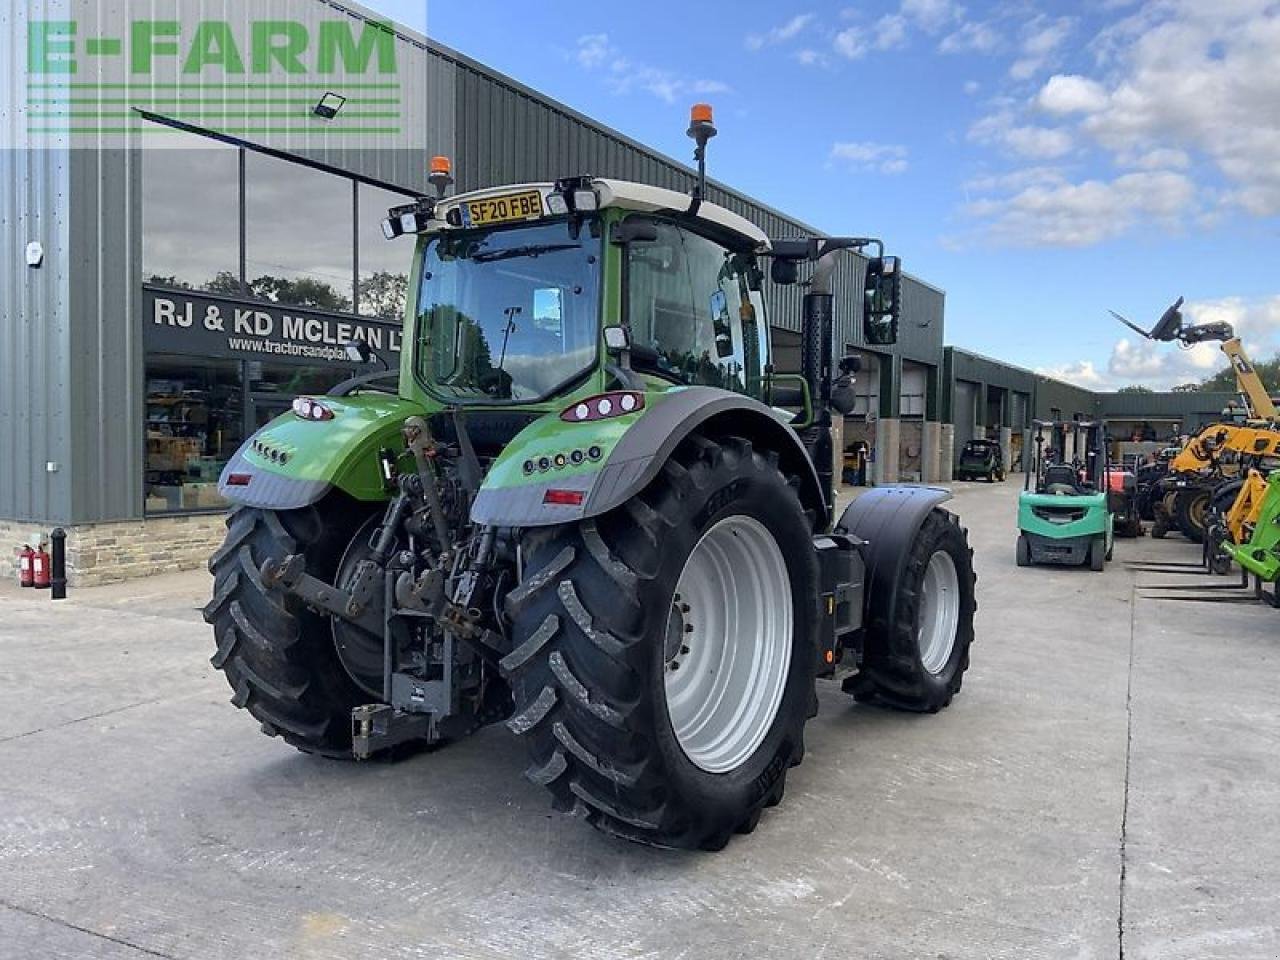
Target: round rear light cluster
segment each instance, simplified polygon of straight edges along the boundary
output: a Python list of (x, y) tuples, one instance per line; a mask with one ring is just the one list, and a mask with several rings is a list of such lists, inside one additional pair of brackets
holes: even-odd
[(292, 412), (301, 419), (313, 421), (327, 421), (334, 419), (334, 411), (321, 402), (308, 397), (298, 397), (292, 401)]
[(622, 416), (637, 412), (645, 407), (645, 398), (643, 393), (631, 391), (619, 391), (606, 393), (587, 398), (564, 410), (559, 417), (566, 422), (588, 422)]

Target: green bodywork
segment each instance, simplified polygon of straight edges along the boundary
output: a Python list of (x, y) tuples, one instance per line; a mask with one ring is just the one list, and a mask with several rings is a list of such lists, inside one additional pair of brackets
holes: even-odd
[[(380, 475), (379, 451), (386, 449), (398, 457), (406, 454), (401, 429), (408, 416), (429, 416), (447, 410), (448, 404), (428, 390), (419, 376), (419, 359), (429, 348), (429, 325), (419, 322), (416, 299), (430, 234), (419, 237), (409, 281), (399, 373), (399, 398), (384, 393), (364, 392), (342, 397), (315, 397), (335, 413), (333, 420), (309, 422), (288, 411), (256, 432), (241, 449), (238, 467), (291, 479), (331, 485), (362, 501), (389, 500), (392, 494)], [(601, 471), (619, 438), (660, 404), (667, 393), (687, 389), (656, 377), (640, 376), (645, 385), (645, 405), (634, 414), (583, 423), (564, 422), (559, 414), (584, 399), (605, 391), (614, 379), (606, 371), (605, 327), (618, 321), (622, 308), (622, 248), (601, 239), (601, 295), (598, 352), (594, 369), (576, 386), (544, 402), (474, 406), (474, 410), (494, 409), (540, 416), (514, 437), (484, 476), (482, 491), (508, 490), (547, 482), (548, 475), (523, 469), (526, 461), (598, 447), (603, 455), (575, 465), (571, 462), (552, 471), (556, 477), (579, 478)], [(602, 236), (607, 237), (611, 225), (632, 211), (611, 208), (603, 212)], [(256, 442), (287, 455), (283, 463), (255, 453)], [(231, 501), (243, 500), (238, 488), (222, 483), (221, 492)]]
[[(1083, 495), (1067, 495), (1041, 494), (1024, 491), (1019, 494), (1018, 511), (1018, 526), (1020, 531), (1053, 540), (1090, 539), (1104, 534), (1109, 548), (1112, 543), (1113, 521), (1105, 492)], [(1082, 511), (1078, 518), (1067, 519)], [(1055, 513), (1062, 519), (1050, 519)]]
[(1276, 582), (1280, 577), (1280, 471), (1273, 471), (1267, 477), (1267, 487), (1259, 517), (1248, 542), (1241, 544), (1223, 543), (1220, 548), (1242, 568), (1265, 582)]

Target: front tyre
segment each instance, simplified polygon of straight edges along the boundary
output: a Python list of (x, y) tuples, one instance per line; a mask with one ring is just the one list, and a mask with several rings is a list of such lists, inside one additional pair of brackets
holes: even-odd
[(1174, 516), (1177, 527), (1188, 540), (1198, 544), (1203, 542), (1207, 525), (1207, 519), (1211, 498), (1211, 490), (1205, 486), (1178, 491), (1174, 503)]
[(558, 809), (581, 809), (589, 821), (606, 832), (657, 846), (719, 850), (733, 833), (753, 830), (763, 808), (781, 800), (787, 770), (804, 756), (803, 726), (816, 707), (818, 588), (811, 519), (772, 458), (738, 437), (715, 442), (696, 435), (683, 443), (655, 481), (637, 497), (603, 518), (530, 532), (523, 538), (524, 580), (507, 599), (514, 648), (501, 664), (513, 690), (517, 709), (507, 725), (528, 742), (532, 762), (526, 776), (548, 788)]
[(281, 560), (289, 554), (302, 553), (308, 572), (330, 583), (355, 528), (365, 515), (347, 504), (324, 501), (319, 505), (291, 511), (274, 511), (240, 507), (227, 516), (227, 538), (208, 564), (214, 578), (213, 597), (203, 610), (204, 620), (213, 626), (217, 648), (210, 663), (223, 672), (233, 690), (231, 702), (258, 720), (264, 733), (279, 737), (303, 752), (349, 758), (351, 743), (350, 709), (372, 699), (360, 691), (338, 659), (330, 621), (306, 609), (297, 599), (264, 585), (260, 571), (267, 559)]
[(873, 608), (867, 631), (861, 671), (844, 682), (844, 689), (860, 702), (871, 701), (904, 710), (933, 713), (948, 705), (961, 688), (963, 676), (969, 665), (969, 650), (974, 638), (975, 578), (966, 532), (952, 513), (934, 507), (915, 536), (904, 567), (897, 596)]

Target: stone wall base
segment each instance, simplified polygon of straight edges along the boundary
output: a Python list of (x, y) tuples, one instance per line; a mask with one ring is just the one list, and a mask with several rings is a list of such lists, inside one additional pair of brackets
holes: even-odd
[[(221, 543), (225, 534), (225, 513), (164, 517), (66, 526), (67, 573), (69, 586), (82, 587), (202, 567)], [(46, 541), (53, 526), (21, 521), (0, 520), (0, 577), (17, 580), (18, 554), (23, 544)]]

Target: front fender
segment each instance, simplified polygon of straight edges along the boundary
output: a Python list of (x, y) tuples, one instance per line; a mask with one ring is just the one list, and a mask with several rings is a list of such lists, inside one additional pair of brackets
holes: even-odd
[(861, 494), (846, 508), (837, 525), (837, 531), (854, 535), (865, 542), (863, 553), (867, 574), (868, 621), (889, 618), (895, 607), (903, 573), (914, 541), (930, 512), (952, 497), (947, 489), (922, 486), (880, 486)]
[[(696, 429), (714, 435), (741, 435), (760, 448), (776, 451), (782, 471), (799, 479), (802, 504), (815, 512), (817, 528), (826, 529), (828, 513), (816, 472), (796, 433), (780, 421), (769, 407), (749, 397), (712, 387), (679, 387), (647, 394), (644, 408), (633, 414), (593, 422), (567, 423), (554, 414), (540, 418), (517, 435), (493, 464), (473, 504), (471, 516), (476, 524), (513, 527), (549, 526), (604, 515), (637, 494), (653, 480), (679, 444)], [(584, 455), (575, 465), (575, 451)]]
[(377, 392), (340, 397), (316, 398), (335, 413), (332, 420), (309, 421), (290, 413), (283, 414), (253, 434), (228, 462), (219, 479), (219, 493), (228, 501), (240, 505), (277, 510), (295, 509), (312, 504), (336, 487), (359, 501), (387, 500), (377, 453), (384, 446), (398, 453), (405, 447), (399, 431), (406, 417), (426, 414), (421, 405)]

